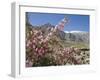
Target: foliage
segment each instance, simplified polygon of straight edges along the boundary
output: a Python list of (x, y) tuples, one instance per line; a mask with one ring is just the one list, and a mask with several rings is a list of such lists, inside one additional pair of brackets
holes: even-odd
[[(57, 30), (56, 28), (52, 28), (48, 34), (46, 35), (44, 35), (41, 29), (38, 29), (38, 30), (34, 28), (31, 28), (27, 27), (26, 30), (26, 67), (43, 66), (50, 66), (61, 65), (65, 65), (69, 64), (71, 65), (75, 64), (73, 65), (82, 64), (89, 64), (89, 54), (87, 58), (86, 55), (85, 53), (83, 56), (84, 51), (83, 53), (79, 48), (73, 47), (65, 47), (63, 42), (57, 37), (56, 30)], [(88, 55), (88, 52), (87, 53)], [(87, 59), (87, 62), (86, 60)]]

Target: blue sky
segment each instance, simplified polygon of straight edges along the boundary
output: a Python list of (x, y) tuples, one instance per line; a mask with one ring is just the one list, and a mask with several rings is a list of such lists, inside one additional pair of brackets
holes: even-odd
[(66, 26), (65, 24), (64, 31), (84, 31), (89, 32), (89, 15), (82, 15), (76, 14), (78, 15), (74, 14), (61, 14), (47, 13), (40, 13), (28, 12), (28, 14), (29, 22), (33, 25), (40, 25), (48, 23), (51, 23), (53, 25), (57, 25), (66, 15), (69, 20), (69, 22)]

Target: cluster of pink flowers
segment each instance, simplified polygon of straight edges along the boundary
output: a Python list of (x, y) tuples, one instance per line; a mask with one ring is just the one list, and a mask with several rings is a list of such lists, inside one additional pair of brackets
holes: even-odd
[[(47, 37), (43, 36), (43, 35), (42, 31), (33, 29), (34, 30), (30, 31), (30, 35), (32, 35), (28, 37), (26, 41), (26, 56), (27, 56), (26, 60), (27, 58), (26, 63), (27, 65), (25, 66), (32, 66), (32, 57), (35, 61), (38, 60), (44, 56), (49, 50), (48, 43), (49, 37), (50, 37), (52, 33), (50, 33)], [(31, 59), (31, 60), (30, 61), (30, 59)], [(30, 65), (30, 63), (31, 63), (31, 64)]]
[(47, 45), (48, 45), (47, 41), (44, 42), (44, 38), (42, 34), (43, 33), (39, 31), (37, 32), (33, 34), (32, 33), (31, 39), (27, 40), (26, 43), (26, 48), (32, 48), (34, 50), (34, 54), (36, 51), (36, 54), (40, 55), (40, 56), (44, 54), (44, 53), (47, 49)]

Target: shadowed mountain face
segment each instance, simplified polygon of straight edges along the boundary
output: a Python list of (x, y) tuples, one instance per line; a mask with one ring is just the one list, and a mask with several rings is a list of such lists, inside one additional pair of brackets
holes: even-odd
[(65, 33), (65, 34), (64, 38), (69, 41), (81, 42), (88, 43), (89, 43), (89, 33), (87, 32), (77, 32), (79, 33), (74, 32), (72, 33)]

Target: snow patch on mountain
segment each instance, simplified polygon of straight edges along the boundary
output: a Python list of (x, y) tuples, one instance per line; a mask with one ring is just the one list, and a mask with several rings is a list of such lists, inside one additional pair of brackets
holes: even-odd
[(63, 31), (66, 33), (88, 33), (85, 31)]

